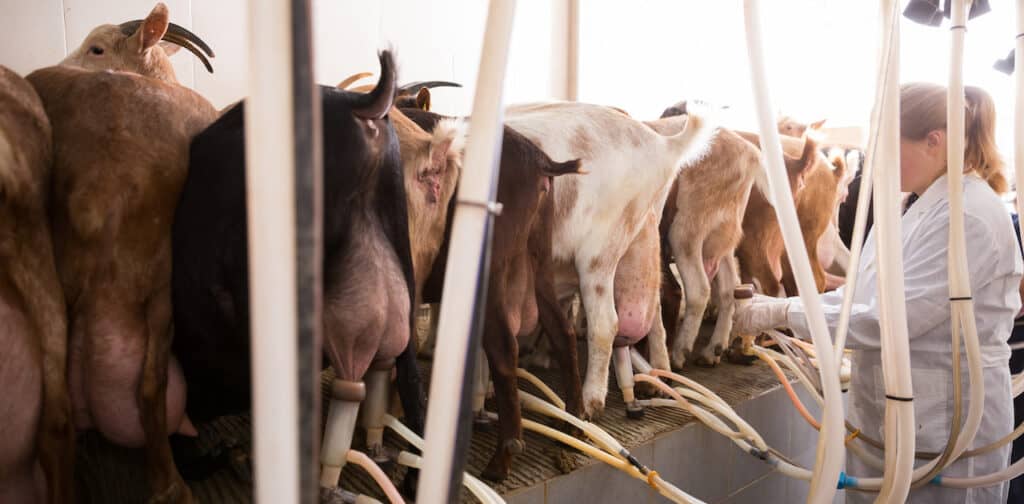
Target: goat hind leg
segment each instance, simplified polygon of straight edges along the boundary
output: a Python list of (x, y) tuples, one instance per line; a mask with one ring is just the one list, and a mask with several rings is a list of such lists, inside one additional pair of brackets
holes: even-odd
[(482, 474), (487, 480), (500, 481), (508, 477), (512, 457), (523, 452), (525, 448), (522, 437), (521, 413), (518, 394), (516, 370), (518, 363), (518, 347), (516, 339), (505, 320), (496, 320), (486, 324), (483, 342), (495, 389), (495, 399), (498, 411), (500, 436), (494, 454)]
[(609, 273), (594, 272), (580, 282), (585, 313), (587, 318), (588, 362), (583, 388), (583, 402), (584, 418), (591, 419), (597, 418), (603, 412), (608, 388), (608, 377), (612, 348), (618, 329), (618, 318), (613, 297), (613, 274)]
[(190, 490), (178, 472), (174, 462), (168, 437), (167, 398), (172, 329), (170, 322), (170, 305), (154, 298), (147, 307), (147, 324), (145, 352), (138, 392), (141, 422), (145, 435), (145, 446), (147, 473), (153, 493), (150, 503), (165, 503), (188, 504), (194, 502)]
[[(693, 352), (710, 295), (710, 286), (699, 254), (688, 254), (681, 260), (677, 259), (677, 266), (683, 281), (683, 299), (684, 305), (680, 309), (684, 314), (673, 350), (673, 359), (682, 360), (681, 356)], [(714, 359), (701, 362), (705, 364), (714, 365), (716, 361)], [(717, 354), (721, 353), (720, 349)]]

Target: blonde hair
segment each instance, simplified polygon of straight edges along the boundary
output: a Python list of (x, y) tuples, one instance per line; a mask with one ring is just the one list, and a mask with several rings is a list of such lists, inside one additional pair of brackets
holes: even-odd
[[(1000, 194), (1008, 191), (1008, 182), (1003, 171), (1004, 164), (995, 143), (995, 105), (990, 95), (981, 88), (965, 85), (966, 119), (965, 158), (964, 163), (965, 171), (973, 172), (988, 182), (993, 190)], [(946, 130), (946, 115), (947, 91), (944, 86), (928, 83), (909, 83), (901, 86), (901, 117), (900, 122), (901, 136), (909, 140), (922, 140), (933, 130)]]

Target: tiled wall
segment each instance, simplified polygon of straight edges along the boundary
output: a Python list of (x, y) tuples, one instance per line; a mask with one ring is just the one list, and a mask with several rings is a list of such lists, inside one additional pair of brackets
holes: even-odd
[[(463, 90), (439, 89), (434, 96), (434, 108), (441, 113), (466, 114), (470, 112), (488, 4), (482, 0), (313, 0), (316, 77), (320, 83), (333, 84), (358, 71), (378, 71), (375, 51), (390, 46), (397, 51), (401, 82), (434, 79), (456, 80), (466, 86)], [(103, 23), (116, 23), (145, 17), (155, 4), (155, 0), (0, 0), (0, 63), (22, 74), (57, 62), (78, 45), (93, 27)], [(164, 0), (170, 11), (172, 21), (196, 32), (215, 49), (215, 74), (207, 74), (200, 62), (183, 50), (173, 58), (180, 82), (199, 91), (220, 108), (246, 95), (249, 64), (259, 64), (259, 55), (248, 55), (247, 2), (243, 0)], [(518, 0), (506, 88), (506, 103), (565, 97), (567, 0)]]
[[(630, 450), (636, 457), (685, 492), (709, 504), (787, 504), (807, 501), (808, 483), (783, 476), (759, 460), (742, 452), (730, 440), (695, 421)], [(596, 462), (575, 471), (505, 496), (509, 504), (557, 504), (572, 502), (592, 504), (657, 504), (670, 502), (646, 485), (606, 465)], [(767, 444), (779, 450), (803, 467), (814, 467), (817, 432), (804, 421), (792, 406), (781, 387), (777, 388), (739, 404), (735, 411), (763, 436)], [(813, 415), (820, 417), (820, 413), (811, 397), (801, 388), (798, 393)], [(845, 498), (843, 491), (839, 491), (833, 502), (841, 504)]]

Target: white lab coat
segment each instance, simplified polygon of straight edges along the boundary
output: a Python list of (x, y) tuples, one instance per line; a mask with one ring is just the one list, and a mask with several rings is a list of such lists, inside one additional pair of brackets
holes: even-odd
[[(902, 218), (902, 242), (918, 451), (940, 452), (947, 442), (952, 411), (951, 320), (948, 296), (947, 256), (949, 220), (948, 184), (945, 174), (926, 190)], [(1017, 289), (1024, 269), (1009, 215), (996, 194), (978, 176), (964, 176), (965, 233), (970, 280), (984, 366), (985, 410), (981, 426), (971, 448), (978, 448), (1003, 437), (1012, 430), (1013, 412), (1008, 363), (1010, 352), (1007, 342), (1012, 329), (1014, 317), (1021, 305)], [(876, 439), (883, 439), (884, 385), (881, 372), (875, 234), (871, 231), (863, 250), (846, 347), (853, 350), (848, 419)], [(927, 486), (910, 493), (909, 503), (1003, 504), (1007, 499), (1007, 483), (991, 487), (963, 490)], [(942, 473), (947, 476), (984, 475), (1007, 467), (1011, 445), (988, 454), (956, 462)], [(844, 288), (822, 295), (826, 320), (833, 333), (838, 322)], [(799, 298), (793, 298), (787, 315), (792, 329), (798, 336), (809, 337), (807, 318)], [(854, 454), (847, 454), (847, 474), (863, 477), (881, 477), (880, 472), (865, 465)], [(877, 494), (847, 491), (847, 502), (873, 502)], [(967, 411), (969, 390), (966, 357), (962, 361), (964, 416)]]

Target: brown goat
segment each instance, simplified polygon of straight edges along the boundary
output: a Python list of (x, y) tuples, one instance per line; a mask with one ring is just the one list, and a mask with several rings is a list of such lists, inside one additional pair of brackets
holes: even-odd
[(80, 46), (62, 61), (60, 65), (80, 67), (90, 70), (117, 70), (131, 72), (168, 82), (178, 83), (169, 57), (183, 47), (201, 59), (208, 71), (213, 72), (206, 55), (213, 57), (213, 52), (202, 40), (186, 29), (169, 21), (169, 13), (165, 4), (158, 3), (145, 20), (128, 22), (117, 25), (102, 25), (92, 30)]
[[(560, 308), (554, 282), (555, 267), (551, 251), (554, 225), (554, 205), (550, 197), (553, 178), (561, 175), (581, 173), (579, 160), (556, 163), (524, 136), (506, 126), (504, 130), (497, 195), (504, 209), (494, 222), (483, 346), (494, 382), (495, 396), (499, 417), (500, 439), (493, 455), (483, 474), (487, 479), (500, 480), (508, 476), (512, 456), (523, 451), (521, 420), (516, 372), (518, 367), (519, 339), (543, 326), (558, 357), (567, 396), (567, 411), (578, 416), (582, 410), (582, 396), (577, 357), (575, 329)], [(439, 301), (446, 266), (443, 260), (436, 262), (423, 295), (429, 301)], [(435, 131), (442, 124), (438, 115), (417, 110), (406, 110), (411, 119), (426, 129)], [(448, 246), (449, 228), (444, 246)]]
[[(63, 503), (73, 501), (74, 432), (66, 380), (67, 333), (65, 304), (54, 261), (47, 210), (52, 154), (52, 131), (41, 101), (29, 83), (10, 70), (0, 66), (0, 347), (0, 397), (0, 433), (0, 502), (24, 503), (43, 502)], [(47, 497), (38, 494), (35, 479), (37, 461), (47, 478)]]
[(783, 116), (778, 120), (777, 127), (780, 134), (793, 137), (802, 137), (806, 133), (810, 131), (819, 131), (827, 120), (825, 119), (810, 123), (802, 123), (791, 117), (787, 116)]
[[(69, 335), (68, 373), (75, 425), (80, 429), (94, 427), (119, 446), (146, 446), (147, 468), (155, 499), (191, 503), (191, 495), (174, 466), (167, 438), (170, 432), (196, 433), (184, 414), (185, 389), (179, 366), (170, 355), (171, 331), (170, 273), (171, 259), (171, 222), (188, 166), (189, 140), (216, 118), (216, 111), (203, 97), (175, 83), (165, 52), (158, 44), (169, 28), (166, 7), (159, 3), (146, 20), (119, 25), (120, 38), (100, 55), (123, 51), (130, 55), (107, 60), (115, 69), (144, 71), (148, 74), (94, 71), (65, 65), (39, 70), (27, 77), (42, 99), (53, 128), (54, 152), (51, 216), (56, 263), (67, 305)], [(144, 64), (128, 68), (116, 67), (137, 60)], [(99, 32), (106, 38), (114, 34), (105, 28)]]
[[(767, 185), (759, 185), (758, 190), (751, 191), (743, 222), (743, 237), (736, 251), (742, 283), (751, 283), (756, 280), (761, 292), (771, 296), (778, 296), (781, 289), (782, 263), (784, 244), (774, 208), (766, 197)], [(781, 139), (790, 186), (795, 199), (803, 187), (805, 174), (816, 164), (825, 162), (817, 150), (817, 143), (811, 139), (803, 140), (782, 135)], [(758, 135), (742, 132), (736, 133), (759, 147), (760, 141)], [(816, 267), (820, 269), (820, 265), (812, 264), (812, 268)]]
[[(824, 268), (825, 261), (819, 259), (819, 251), (826, 236), (827, 228), (834, 223), (842, 199), (845, 195), (845, 186), (848, 181), (845, 162), (842, 157), (835, 157), (829, 162), (816, 162), (813, 167), (805, 176), (805, 186), (796, 196), (796, 209), (818, 292), (823, 292), (830, 287), (834, 289), (841, 278), (830, 274)], [(788, 261), (788, 256), (784, 255), (782, 263), (782, 283), (788, 295), (796, 295), (797, 291), (795, 279)]]

